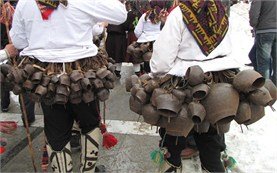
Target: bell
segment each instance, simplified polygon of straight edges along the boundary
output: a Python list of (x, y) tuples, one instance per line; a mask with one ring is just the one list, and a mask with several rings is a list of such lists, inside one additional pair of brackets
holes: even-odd
[(81, 90), (82, 88), (80, 82), (79, 81), (75, 83), (72, 82), (70, 87), (72, 91), (77, 92)]
[(45, 76), (42, 77), (41, 85), (45, 87), (47, 87), (47, 86), (49, 83), (51, 79), (50, 77), (45, 75)]
[(70, 77), (66, 74), (64, 74), (59, 77), (59, 81), (61, 85), (70, 86)]
[(224, 124), (215, 124), (214, 127), (216, 129), (218, 134), (223, 134), (228, 132), (230, 128), (231, 122)]
[(17, 84), (15, 84), (13, 88), (13, 90), (12, 90), (15, 95), (20, 95), (18, 94), (22, 93), (22, 88)]
[(262, 118), (264, 117), (265, 113), (264, 107), (259, 105), (251, 104), (250, 102), (251, 115), (251, 119), (243, 124), (248, 125), (250, 125), (256, 122)]
[(135, 98), (143, 104), (145, 104), (149, 102), (150, 98), (150, 96), (141, 88), (142, 89), (138, 89), (135, 95)]
[(277, 96), (277, 89), (273, 82), (269, 79), (266, 79), (264, 86), (266, 88), (267, 88), (272, 98), (272, 100), (269, 104), (269, 106), (275, 105), (273, 104), (276, 102)]
[(83, 93), (82, 99), (85, 103), (89, 103), (95, 100), (94, 92), (93, 92), (90, 90), (86, 91)]
[(36, 94), (40, 96), (42, 96), (46, 95), (47, 91), (47, 88), (41, 85), (39, 85), (36, 87), (35, 94)]
[(131, 81), (133, 87), (135, 84), (139, 84), (139, 79), (137, 75), (132, 75), (131, 77)]
[(23, 88), (28, 91), (31, 91), (34, 87), (33, 83), (29, 80), (26, 80), (23, 84)]
[(159, 113), (164, 116), (167, 117), (176, 117), (179, 112), (181, 108), (181, 103), (178, 99), (177, 97), (172, 94), (161, 94), (163, 95), (159, 95), (156, 99), (157, 106), (157, 110), (159, 110)]
[(265, 106), (270, 105), (270, 104), (273, 100), (269, 92), (265, 87), (260, 87), (262, 88), (257, 89), (249, 94), (249, 101), (254, 104), (259, 105), (261, 105), (265, 107)]
[(75, 81), (75, 83), (85, 77), (84, 76), (81, 72), (82, 71), (77, 70), (73, 70), (71, 74), (70, 73), (70, 78), (74, 83)]
[(135, 84), (131, 89), (130, 91), (132, 96), (134, 96), (135, 98), (137, 91), (140, 89), (144, 89), (142, 88), (141, 88), (139, 84)]
[(56, 89), (56, 93), (60, 95), (69, 96), (70, 92), (70, 91), (69, 87), (68, 87), (64, 85), (58, 85)]
[(51, 83), (55, 84), (59, 81), (59, 77), (55, 75), (53, 75), (51, 79)]
[(49, 83), (48, 86), (48, 92), (53, 93), (55, 93), (56, 89), (55, 84), (51, 83)]
[(186, 73), (186, 78), (188, 81), (189, 85), (194, 86), (200, 84), (204, 81), (204, 73), (201, 67), (197, 65), (198, 66), (193, 66), (189, 67)]
[(0, 68), (1, 66), (1, 71), (5, 77), (6, 76), (11, 72), (12, 69), (12, 66), (8, 64), (1, 64)]
[(195, 124), (194, 129), (197, 133), (207, 133), (210, 127), (210, 123), (204, 120), (205, 121), (201, 121), (203, 122), (199, 124)]
[(242, 124), (248, 122), (251, 118), (251, 109), (249, 103), (244, 101), (241, 101), (239, 104), (238, 110), (235, 118), (234, 119), (238, 124)]
[(97, 89), (105, 87), (104, 86), (103, 82), (99, 79), (97, 78), (92, 81), (93, 86)]
[(193, 99), (198, 101), (203, 99), (208, 95), (210, 88), (208, 85), (204, 84), (199, 84), (192, 88), (192, 95)]
[(143, 43), (141, 44), (140, 45), (140, 49), (142, 52), (143, 53), (147, 53), (145, 52), (149, 51), (149, 43)]
[(35, 72), (35, 68), (30, 64), (26, 64), (24, 68), (24, 72), (29, 76), (33, 76), (31, 75)]
[(114, 72), (116, 70), (116, 66), (112, 63), (109, 62), (108, 65), (108, 69), (112, 72)]
[(157, 102), (156, 101), (157, 97), (161, 95), (166, 93), (166, 90), (161, 88), (156, 88), (156, 90), (155, 88), (153, 92), (150, 100), (152, 105), (156, 107), (157, 107)]
[(172, 94), (178, 98), (180, 102), (183, 102), (186, 96), (186, 94), (184, 90), (178, 89), (173, 89), (172, 92)]
[(212, 86), (209, 93), (206, 98), (201, 101), (206, 111), (206, 120), (212, 124), (224, 124), (228, 123), (234, 119), (238, 109), (239, 103), (239, 96), (238, 92), (234, 89), (232, 85), (227, 83), (217, 83)]
[(152, 93), (154, 89), (158, 88), (159, 87), (159, 83), (155, 80), (151, 80), (147, 81), (147, 83), (145, 87), (145, 91), (148, 93)]
[(110, 81), (106, 81), (104, 84), (104, 87), (107, 89), (113, 89), (114, 87), (114, 82)]
[(55, 97), (55, 101), (54, 99), (55, 104), (62, 104), (63, 105), (67, 103), (68, 101), (68, 97), (62, 94), (56, 94)]
[(130, 110), (140, 115), (142, 114), (142, 107), (143, 107), (142, 103), (141, 103), (137, 100), (134, 98), (136, 97), (130, 96), (129, 103)]
[(145, 82), (150, 80), (151, 78), (149, 74), (145, 73), (146, 74), (141, 75), (139, 78), (140, 81)]
[(82, 78), (81, 81), (81, 85), (84, 90), (88, 90), (87, 91), (92, 89), (92, 86), (89, 79), (87, 78)]
[(160, 119), (160, 114), (159, 116), (158, 112), (155, 107), (154, 107), (150, 104), (146, 104), (148, 105), (144, 105), (142, 108), (142, 114), (144, 119), (144, 123), (145, 122), (152, 125), (156, 125), (159, 119)]
[(97, 93), (97, 98), (101, 101), (103, 102), (107, 100), (108, 99), (110, 94), (109, 90), (105, 89), (107, 88), (104, 88), (100, 89)]
[(265, 78), (264, 78), (257, 72), (253, 70), (245, 70), (241, 71), (235, 76), (233, 81), (233, 85), (238, 91), (246, 93), (250, 92), (262, 87), (265, 83)]
[(33, 83), (34, 84), (39, 84), (42, 78), (43, 74), (43, 72), (39, 71), (34, 73), (33, 74), (31, 80)]
[(125, 80), (125, 86), (126, 92), (130, 92), (131, 88), (132, 88), (131, 77), (127, 77)]
[(195, 124), (199, 124), (202, 123), (206, 115), (206, 112), (204, 106), (202, 104), (195, 102), (191, 102), (188, 106), (188, 114), (189, 116)]
[(109, 73), (109, 70), (108, 72), (107, 67), (103, 67), (99, 69), (98, 69), (96, 73), (97, 77), (99, 77), (101, 79), (105, 78)]
[(84, 77), (90, 79), (95, 79), (96, 77), (96, 73), (92, 70), (87, 70), (89, 71), (85, 72)]
[(149, 52), (144, 53), (143, 55), (143, 59), (144, 61), (149, 62), (152, 56), (152, 52), (149, 51)]

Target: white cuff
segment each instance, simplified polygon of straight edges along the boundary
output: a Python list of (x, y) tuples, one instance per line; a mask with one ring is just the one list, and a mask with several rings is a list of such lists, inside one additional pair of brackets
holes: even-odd
[(1, 62), (8, 59), (9, 56), (7, 50), (6, 52), (4, 48), (3, 50), (0, 50), (0, 62)]

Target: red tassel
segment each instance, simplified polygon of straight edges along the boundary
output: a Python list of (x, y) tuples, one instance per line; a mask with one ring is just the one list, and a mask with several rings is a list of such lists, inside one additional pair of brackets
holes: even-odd
[(117, 138), (113, 135), (111, 133), (105, 132), (103, 135), (103, 141), (102, 146), (106, 149), (110, 149), (115, 146), (118, 142)]
[(48, 158), (48, 154), (47, 150), (46, 145), (44, 145), (42, 150), (43, 152), (41, 166), (42, 172), (47, 172), (49, 161), (48, 160), (49, 156)]
[(117, 138), (112, 134), (108, 132), (107, 131), (106, 125), (102, 123), (100, 125), (100, 129), (103, 136), (103, 140), (102, 145), (105, 149), (110, 149), (115, 146), (118, 142)]
[(43, 20), (48, 20), (49, 16), (51, 15), (54, 10), (55, 9), (48, 9), (50, 8), (47, 9), (42, 12), (41, 12)]

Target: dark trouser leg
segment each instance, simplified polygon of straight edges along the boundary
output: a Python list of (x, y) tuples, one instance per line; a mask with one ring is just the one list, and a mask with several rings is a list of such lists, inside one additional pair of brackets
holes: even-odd
[(181, 157), (180, 155), (183, 149), (185, 149), (186, 145), (186, 138), (182, 136), (176, 137), (177, 136), (165, 135), (165, 130), (164, 128), (160, 128), (159, 133), (162, 139), (161, 138), (160, 145), (161, 147), (165, 147), (167, 148), (169, 153), (170, 153), (170, 157), (168, 158), (167, 159), (168, 162), (173, 165), (177, 167), (181, 166)]
[(277, 45), (276, 43), (277, 37), (275, 33), (275, 38), (273, 42), (271, 55), (272, 59), (271, 63), (272, 61), (272, 64), (271, 65), (273, 73), (271, 77), (272, 80), (275, 85), (277, 85), (277, 77), (276, 73), (277, 67), (276, 67), (277, 65), (276, 60), (277, 62), (276, 57)]
[[(26, 110), (27, 116), (28, 123), (29, 122), (33, 122), (35, 119), (35, 102), (34, 102), (30, 99), (30, 95), (26, 93), (24, 93), (22, 94)], [(23, 112), (22, 109), (21, 100), (20, 102), (19, 100), (20, 104), (21, 112)], [(22, 119), (24, 119), (24, 117), (22, 114)], [(18, 99), (20, 100), (20, 98)]]
[(221, 135), (217, 134), (217, 132), (214, 128), (210, 127), (209, 131), (207, 133), (203, 133), (201, 134), (195, 133), (194, 136), (199, 153), (200, 159), (203, 169), (207, 170), (210, 172), (225, 172), (225, 170), (221, 161), (221, 151), (225, 150), (226, 147), (224, 139), (224, 135), (220, 134)]
[(1, 106), (2, 112), (4, 109), (4, 111), (8, 110), (8, 109), (10, 102), (10, 95), (9, 91), (6, 91), (3, 86), (2, 84), (1, 89)]
[(151, 71), (150, 66), (150, 62), (148, 61), (144, 61), (144, 69), (146, 73), (150, 73)]

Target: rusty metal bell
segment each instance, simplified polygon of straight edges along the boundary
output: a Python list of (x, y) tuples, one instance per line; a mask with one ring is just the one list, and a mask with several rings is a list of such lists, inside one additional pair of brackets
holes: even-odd
[(198, 101), (203, 99), (208, 95), (210, 88), (208, 85), (204, 84), (200, 84), (195, 86), (192, 88), (192, 95), (193, 99)]
[(84, 90), (91, 90), (92, 88), (92, 84), (91, 84), (89, 79), (87, 78), (82, 78), (81, 81), (81, 85)]
[(172, 94), (163, 94), (161, 95), (160, 95), (156, 98), (157, 108), (162, 116), (169, 117), (176, 117), (178, 114), (181, 108), (181, 103), (178, 99), (177, 97)]
[(112, 72), (114, 72), (116, 70), (116, 66), (112, 63), (109, 62), (107, 68)]
[(140, 115), (142, 114), (142, 110), (143, 104), (139, 102), (139, 101), (134, 98), (136, 97), (130, 96), (129, 103), (130, 110)]
[(35, 94), (36, 94), (40, 96), (42, 96), (46, 95), (47, 91), (47, 88), (41, 85), (39, 85), (36, 87)]
[(150, 80), (151, 78), (152, 77), (148, 74), (146, 73), (142, 75), (139, 77), (140, 82), (141, 80), (142, 82), (143, 83)]
[(140, 44), (140, 50), (143, 52), (141, 53), (146, 53), (149, 49), (149, 43), (144, 43)]
[(143, 104), (146, 104), (148, 101), (149, 103), (150, 97), (144, 90), (145, 89), (139, 88), (141, 89), (138, 89), (135, 95), (135, 98)]
[(75, 81), (75, 83), (83, 78), (84, 78), (84, 76), (80, 70), (73, 70), (71, 74), (70, 73), (70, 78), (74, 83)]
[(111, 81), (115, 81), (116, 79), (116, 75), (109, 70), (107, 70), (107, 72), (106, 79)]
[(88, 70), (88, 71), (84, 73), (84, 77), (90, 79), (95, 79), (96, 77), (96, 73), (92, 70)]
[(109, 98), (110, 93), (108, 89), (104, 88), (100, 89), (97, 93), (97, 97), (100, 101), (104, 102), (105, 101)]
[(24, 89), (28, 91), (31, 91), (34, 87), (33, 83), (29, 80), (25, 80), (27, 81), (24, 81), (23, 86)]
[(131, 77), (131, 81), (133, 87), (135, 84), (139, 84), (139, 79), (137, 75), (132, 75)]
[(127, 77), (125, 80), (125, 86), (126, 92), (130, 92), (130, 91), (132, 87), (131, 77)]
[(152, 125), (156, 125), (158, 121), (160, 118), (160, 116), (158, 112), (155, 107), (154, 107), (150, 104), (146, 104), (148, 105), (144, 105), (142, 108), (142, 114), (144, 119), (144, 123), (145, 122)]
[(191, 102), (188, 106), (188, 114), (189, 116), (195, 124), (199, 124), (202, 123), (206, 115), (206, 111), (203, 105), (197, 102)]
[(13, 88), (13, 90), (12, 90), (15, 95), (20, 95), (18, 94), (22, 93), (22, 88), (17, 84), (15, 84)]
[(272, 100), (269, 104), (270, 106), (274, 105), (275, 101), (276, 103), (277, 95), (277, 88), (273, 82), (269, 79), (266, 79), (264, 86), (266, 88), (267, 88), (272, 98)]
[(262, 87), (265, 83), (265, 78), (260, 74), (254, 70), (242, 70), (244, 71), (240, 71), (234, 78), (233, 81), (233, 85), (238, 91), (246, 93), (250, 92)]
[(248, 125), (250, 125), (258, 121), (262, 118), (263, 118), (265, 114), (265, 110), (263, 106), (252, 104), (250, 102), (251, 115), (251, 119), (243, 124)]
[(33, 83), (34, 84), (39, 84), (42, 78), (43, 74), (43, 72), (39, 71), (34, 73), (33, 74), (31, 80)]
[(159, 86), (159, 82), (155, 80), (152, 79), (152, 80), (147, 81), (147, 83), (145, 87), (144, 87), (146, 92), (148, 93), (152, 93), (154, 89), (158, 88)]
[(49, 83), (47, 87), (47, 89), (49, 93), (53, 93), (54, 94), (56, 90), (55, 84), (51, 83)]
[(156, 88), (156, 90), (155, 88), (150, 99), (152, 105), (156, 107), (157, 107), (157, 102), (156, 101), (157, 97), (161, 95), (166, 93), (167, 91), (164, 89), (160, 88)]
[(55, 96), (54, 103), (57, 104), (62, 104), (63, 105), (67, 103), (68, 101), (68, 97), (62, 94), (56, 94)]
[(59, 77), (59, 81), (61, 85), (70, 86), (70, 78), (67, 74), (63, 74)]
[(270, 105), (270, 104), (273, 100), (267, 88), (263, 87), (262, 87), (258, 89), (257, 89), (249, 94), (249, 101), (254, 104), (259, 105), (261, 105), (265, 107), (265, 106)]
[(189, 104), (191, 102), (192, 102), (193, 99), (192, 94), (192, 90), (188, 88), (184, 90), (186, 96), (184, 100), (185, 102)]
[(128, 54), (132, 54), (135, 48), (135, 44), (136, 46), (135, 42), (131, 44), (127, 47), (127, 52)]
[(108, 80), (104, 83), (104, 87), (108, 89), (112, 89), (116, 86), (114, 86), (114, 82)]
[(231, 122), (224, 124), (215, 124), (214, 127), (217, 131), (218, 134), (222, 134), (227, 133), (230, 129)]
[(26, 64), (23, 70), (24, 70), (24, 71), (28, 76), (32, 76), (32, 75), (35, 71), (35, 67), (34, 69), (33, 65), (29, 64)]
[(242, 124), (245, 123), (251, 119), (251, 110), (250, 105), (249, 103), (245, 101), (241, 101), (239, 104), (238, 110), (235, 118), (234, 119), (238, 124)]
[(51, 79), (49, 76), (45, 75), (42, 77), (41, 83), (40, 84), (45, 87), (48, 87), (46, 86), (50, 83)]
[(234, 89), (232, 85), (227, 83), (218, 83), (216, 84), (215, 84), (211, 87), (210, 92), (206, 98), (201, 101), (201, 102), (205, 108), (206, 112), (206, 120), (212, 124), (217, 124), (215, 123), (221, 124), (225, 124), (233, 120), (237, 112), (239, 104), (239, 96), (238, 92)]
[(190, 117), (189, 119), (187, 108), (188, 110), (188, 106), (185, 104), (184, 103), (180, 112), (177, 117), (171, 118), (169, 123), (167, 124), (166, 129), (167, 134), (174, 136), (182, 136), (186, 137), (193, 128), (194, 126), (194, 124)]
[(70, 88), (68, 86), (62, 85), (58, 85), (56, 89), (56, 93), (60, 95), (69, 96), (70, 92)]
[(193, 66), (189, 67), (186, 73), (186, 78), (188, 81), (189, 85), (194, 86), (200, 84), (204, 81), (204, 72), (200, 66), (196, 65), (197, 66)]
[(181, 102), (183, 102), (186, 96), (186, 94), (184, 90), (178, 89), (173, 89), (172, 92), (172, 94), (178, 98)]
[(137, 91), (140, 89), (144, 89), (142, 88), (141, 88), (139, 84), (135, 84), (131, 89), (130, 91), (132, 96), (134, 96), (135, 98)]
[(16, 84), (22, 83), (24, 78), (23, 77), (23, 71), (21, 71), (21, 70), (17, 68), (13, 68), (12, 71), (13, 79), (15, 83), (18, 83)]
[(6, 76), (11, 72), (12, 69), (12, 66), (8, 64), (1, 64), (0, 68), (1, 66), (1, 71), (5, 77)]
[(94, 92), (90, 91), (92, 90), (88, 90), (84, 92), (83, 91), (82, 99), (85, 103), (89, 103), (95, 100), (95, 97)]
[(59, 81), (59, 77), (57, 75), (53, 75), (51, 78), (51, 83), (55, 84)]
[(104, 85), (102, 81), (103, 80), (101, 80), (98, 78), (97, 78), (93, 80), (92, 81), (93, 86), (97, 89), (105, 87), (104, 86)]
[(96, 73), (97, 77), (99, 77), (101, 79), (105, 78), (109, 73), (109, 70), (108, 72), (107, 67), (103, 67), (99, 69), (98, 69)]
[(202, 123), (198, 124), (197, 124), (194, 126), (194, 130), (198, 133), (207, 133), (210, 127), (210, 123), (209, 122), (204, 120)]
[(152, 56), (152, 52), (149, 51), (149, 52), (144, 53), (143, 56), (143, 60), (146, 61), (150, 61), (150, 60)]
[(81, 90), (82, 88), (80, 82), (79, 81), (75, 83), (72, 82), (70, 86), (71, 90), (75, 92), (77, 92)]

